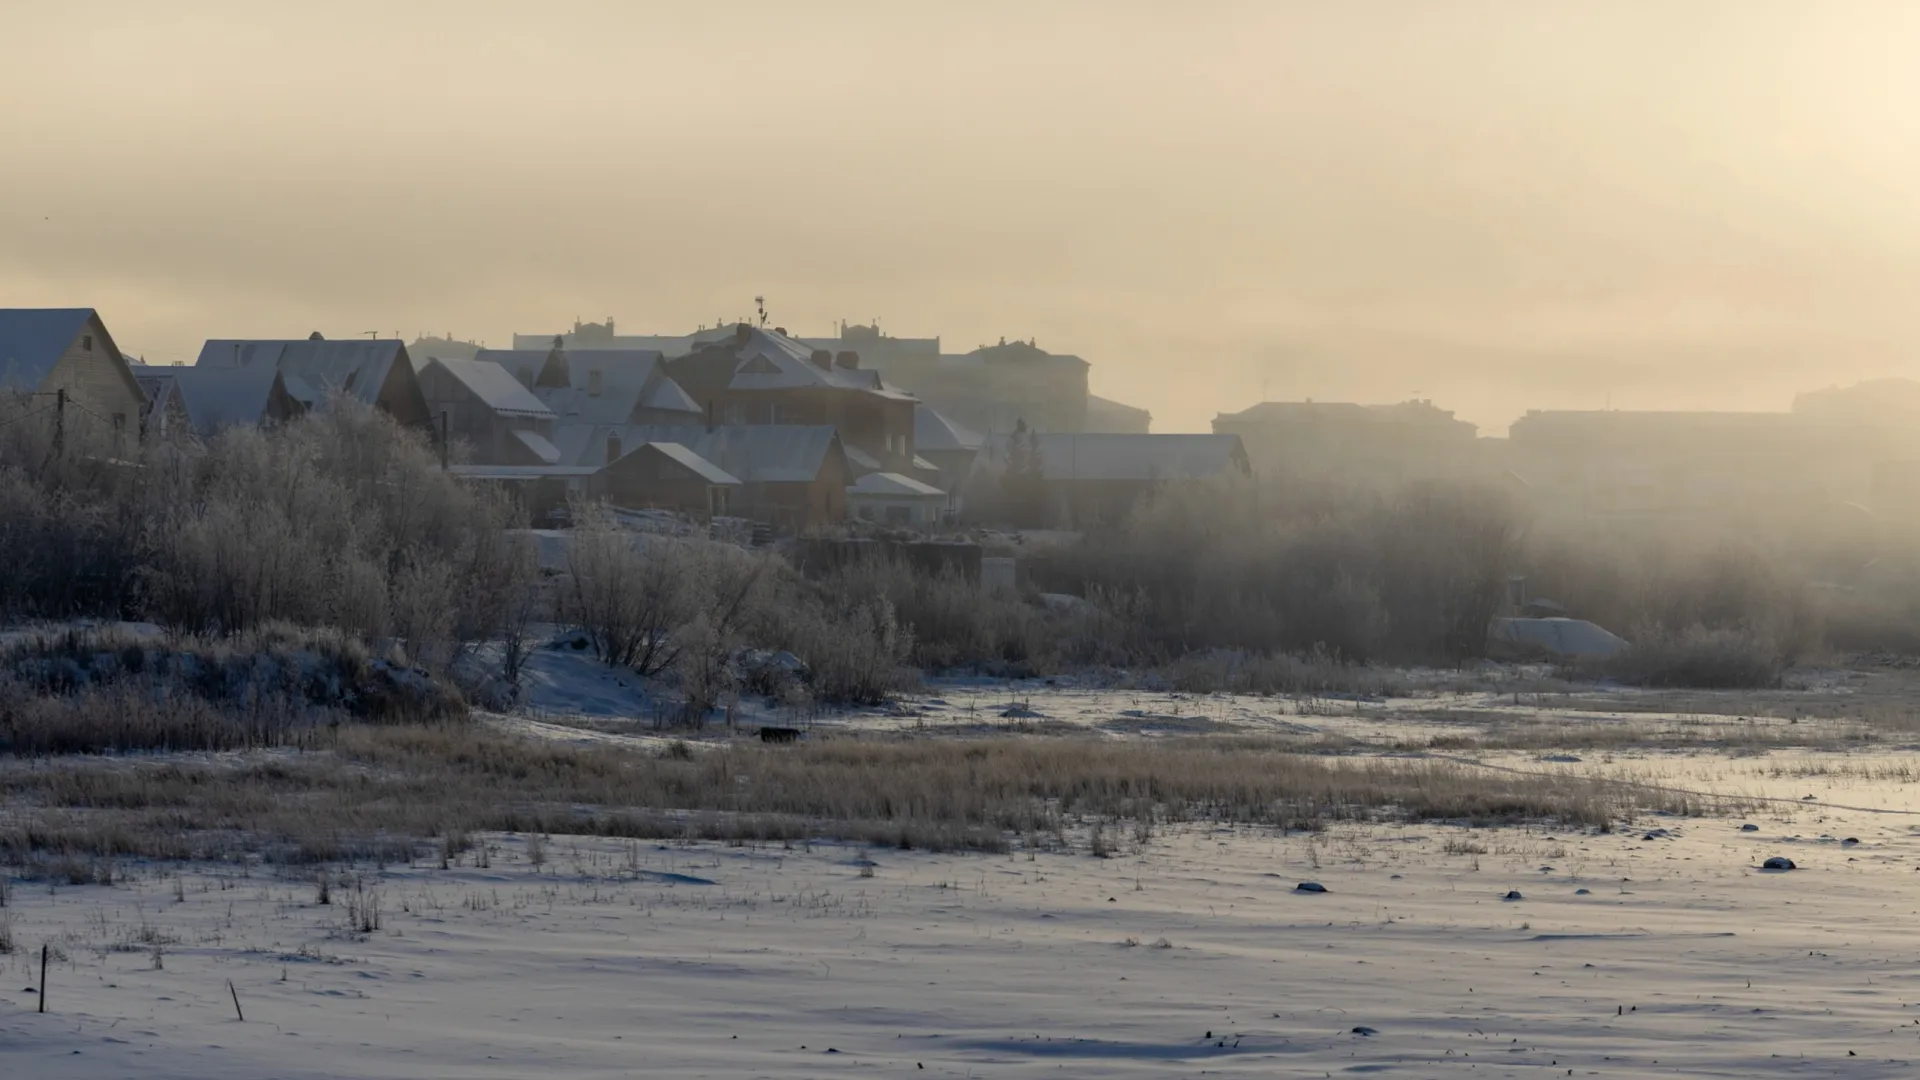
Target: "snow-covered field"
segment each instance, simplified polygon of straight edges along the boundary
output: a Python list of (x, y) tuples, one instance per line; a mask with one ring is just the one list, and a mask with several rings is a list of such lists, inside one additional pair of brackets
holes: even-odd
[[(1720, 1076), (1919, 1076), (1920, 775), (1887, 713), (1913, 699), (1907, 678), (1832, 676), (1778, 700), (1464, 685), (1450, 675), (1403, 697), (1282, 698), (947, 679), (889, 708), (803, 718), (768, 707), (741, 710), (740, 725), (803, 724), (822, 736), (866, 730), (940, 737), (1081, 732), (1122, 740), (1217, 735), (1290, 735), (1350, 754), (1408, 756), (1409, 746), (1488, 769), (1612, 779), (1745, 800), (1739, 817), (1644, 818), (1617, 832), (1342, 823), (1317, 834), (1207, 825), (1108, 825), (1098, 859), (1083, 825), (1068, 849), (985, 856), (812, 844), (783, 849), (491, 834), (453, 864), (333, 867), (324, 905), (312, 869), (124, 863), (113, 886), (13, 882), (0, 927), (0, 1078), (619, 1077)], [(669, 740), (647, 688), (573, 650), (545, 649), (530, 668), (524, 707), (488, 721), (536, 738), (657, 748)], [(1796, 860), (1795, 872), (1760, 870), (1770, 855)], [(41, 945), (54, 957), (41, 987)]]
[[(365, 868), (319, 906), (313, 881), (220, 867), (149, 868), (113, 887), (16, 885), (6, 914), (17, 951), (0, 966), (0, 1076), (49, 1077), (975, 1076), (1913, 1076), (1920, 1067), (1920, 968), (1913, 957), (1920, 818), (1779, 803), (1747, 820), (1671, 819), (1608, 835), (1425, 826), (1342, 828), (1315, 835), (1190, 826), (1116, 838), (1117, 854), (943, 855), (822, 845), (791, 850), (659, 845), (567, 838), (487, 837), (489, 866)], [(40, 943), (53, 943), (46, 1016), (35, 1014)], [(1866, 782), (1831, 776), (1797, 783), (1823, 798)], [(1790, 874), (1755, 869), (1776, 853), (1801, 864)], [(377, 904), (379, 929), (360, 933), (367, 906)]]

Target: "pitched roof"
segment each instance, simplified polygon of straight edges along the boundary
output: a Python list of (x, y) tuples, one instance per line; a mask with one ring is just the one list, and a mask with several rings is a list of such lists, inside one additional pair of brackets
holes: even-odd
[(697, 350), (675, 361), (674, 372), (691, 378), (691, 385), (753, 391), (820, 388), (870, 391), (901, 400), (912, 400), (912, 396), (885, 385), (878, 371), (814, 362), (814, 348), (795, 338), (754, 326), (732, 328), (720, 336), (697, 340)]
[[(1247, 459), (1238, 435), (1190, 434), (1042, 434), (1037, 436), (1044, 477), (1050, 480), (1137, 481), (1208, 478), (1248, 472)], [(994, 436), (989, 443), (990, 458), (1004, 461), (1010, 436)]]
[(914, 416), (914, 444), (917, 451), (977, 450), (985, 444), (984, 436), (946, 417), (924, 403), (916, 406)]
[(33, 392), (38, 389), (95, 313), (92, 308), (29, 309), (25, 308), (0, 309), (0, 388)]
[(1150, 425), (1151, 415), (1149, 410), (1098, 396), (1089, 394), (1086, 403), (1087, 422), (1089, 427), (1103, 423), (1117, 427), (1129, 428), (1137, 424), (1142, 432)]
[(668, 457), (713, 485), (739, 485), (741, 481), (682, 444), (675, 442), (654, 441), (643, 444)]
[(677, 411), (698, 414), (702, 411), (697, 403), (677, 382), (663, 374), (650, 390), (643, 397), (641, 403), (643, 407), (665, 411)]
[(947, 494), (939, 488), (899, 473), (880, 472), (868, 474), (859, 478), (849, 489), (853, 495), (898, 498), (904, 497), (919, 498), (943, 498)]
[(768, 425), (732, 425), (709, 429), (696, 425), (603, 425), (561, 424), (552, 436), (565, 465), (604, 466), (609, 436), (618, 438), (623, 452), (646, 443), (676, 442), (746, 483), (794, 482), (807, 483), (817, 479), (832, 453), (841, 452), (836, 430), (830, 426)]
[(513, 436), (530, 452), (545, 465), (557, 465), (561, 460), (561, 453), (556, 446), (544, 436), (536, 432), (524, 429), (513, 431)]
[(395, 363), (411, 363), (403, 343), (396, 339), (376, 340), (254, 340), (216, 339), (206, 341), (195, 365), (213, 368), (248, 367), (262, 363), (271, 365), (288, 377), (289, 393), (294, 391), (292, 379), (300, 379), (309, 393), (316, 396), (331, 392), (342, 392), (370, 405), (376, 403)]
[(155, 379), (170, 383), (177, 393), (195, 432), (204, 436), (211, 436), (226, 428), (258, 426), (267, 419), (275, 383), (282, 378), (276, 367), (263, 364), (238, 368), (132, 365), (134, 376), (144, 384)]
[[(677, 385), (669, 389), (660, 384), (672, 382), (665, 373), (660, 352), (640, 349), (568, 350), (568, 387), (536, 387), (530, 392), (563, 422), (603, 425), (630, 424), (636, 411), (642, 407), (699, 413), (699, 408)], [(476, 361), (498, 363), (511, 377), (524, 370), (541, 371), (551, 349), (481, 350), (476, 354)], [(598, 393), (594, 393), (593, 372), (600, 372)], [(655, 405), (649, 400), (656, 398), (673, 404)]]
[(498, 414), (552, 418), (553, 411), (497, 362), (437, 358), (429, 362), (429, 367), (436, 365), (444, 369), (490, 409)]
[(974, 362), (992, 364), (1025, 364), (1031, 366), (1040, 364), (1091, 366), (1085, 359), (1071, 354), (1054, 354), (1026, 342), (1016, 340), (1010, 342), (1004, 341), (994, 346), (984, 346), (964, 355)]

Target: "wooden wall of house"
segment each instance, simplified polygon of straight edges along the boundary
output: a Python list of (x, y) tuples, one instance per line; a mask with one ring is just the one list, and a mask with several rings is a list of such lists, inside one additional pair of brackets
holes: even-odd
[(378, 406), (403, 425), (425, 427), (437, 423), (437, 418), (431, 415), (411, 360), (403, 350), (391, 366), (378, 398)]
[(666, 509), (703, 517), (710, 512), (713, 484), (650, 446), (645, 446), (609, 465), (591, 478), (588, 492), (617, 506), (635, 509)]
[(64, 388), (75, 403), (96, 414), (106, 423), (114, 423), (114, 417), (120, 417), (118, 423), (126, 432), (137, 432), (146, 401), (146, 397), (107, 334), (101, 321), (94, 315), (68, 346), (38, 389), (42, 393), (54, 393)]

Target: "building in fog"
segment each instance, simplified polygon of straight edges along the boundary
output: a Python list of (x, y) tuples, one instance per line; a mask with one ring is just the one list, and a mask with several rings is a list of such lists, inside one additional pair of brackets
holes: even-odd
[(1536, 510), (1558, 517), (1677, 520), (1692, 518), (1760, 524), (1773, 517), (1802, 514), (1840, 498), (1833, 469), (1846, 455), (1819, 427), (1802, 423), (1789, 412), (1602, 411), (1532, 411), (1511, 425), (1507, 449), (1508, 466), (1522, 479)]
[[(1080, 434), (1040, 433), (1034, 436), (1045, 499), (1045, 516), (1051, 521), (1078, 527), (1119, 522), (1142, 500), (1165, 486), (1204, 483), (1234, 484), (1251, 480), (1254, 472), (1240, 437), (1230, 434)], [(999, 483), (1007, 467), (1015, 436), (990, 435), (972, 481), (975, 491), (992, 499), (991, 487)]]
[(1215, 434), (1239, 436), (1255, 469), (1265, 476), (1307, 476), (1361, 484), (1390, 486), (1410, 480), (1471, 476), (1478, 460), (1476, 427), (1423, 399), (1381, 406), (1307, 400), (1298, 402), (1266, 401), (1236, 413), (1219, 414), (1212, 423)]
[(667, 372), (716, 423), (736, 425), (827, 425), (836, 430), (856, 473), (891, 471), (931, 480), (937, 470), (915, 454), (915, 397), (885, 384), (878, 373), (866, 368), (857, 354), (810, 347), (782, 333), (739, 323), (729, 334), (703, 342), (696, 352), (666, 361)]
[(1011, 433), (1020, 421), (1042, 432), (1073, 433), (1084, 431), (1088, 413), (1088, 362), (1078, 356), (1050, 353), (1029, 342), (1004, 342), (961, 355), (911, 355), (891, 363), (886, 370), (887, 381), (935, 406), (944, 416), (989, 435)]
[(1093, 395), (1089, 395), (1082, 429), (1084, 433), (1135, 434), (1149, 434), (1151, 423), (1151, 414), (1149, 410), (1128, 405), (1109, 399)]

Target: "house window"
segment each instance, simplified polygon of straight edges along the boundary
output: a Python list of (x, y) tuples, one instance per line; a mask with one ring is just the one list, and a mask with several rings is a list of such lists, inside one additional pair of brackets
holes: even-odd
[(602, 391), (602, 373), (599, 369), (589, 370), (588, 390), (589, 396), (598, 397)]
[(93, 337), (90, 333), (82, 336), (82, 346), (84, 351), (92, 352), (93, 348)]

